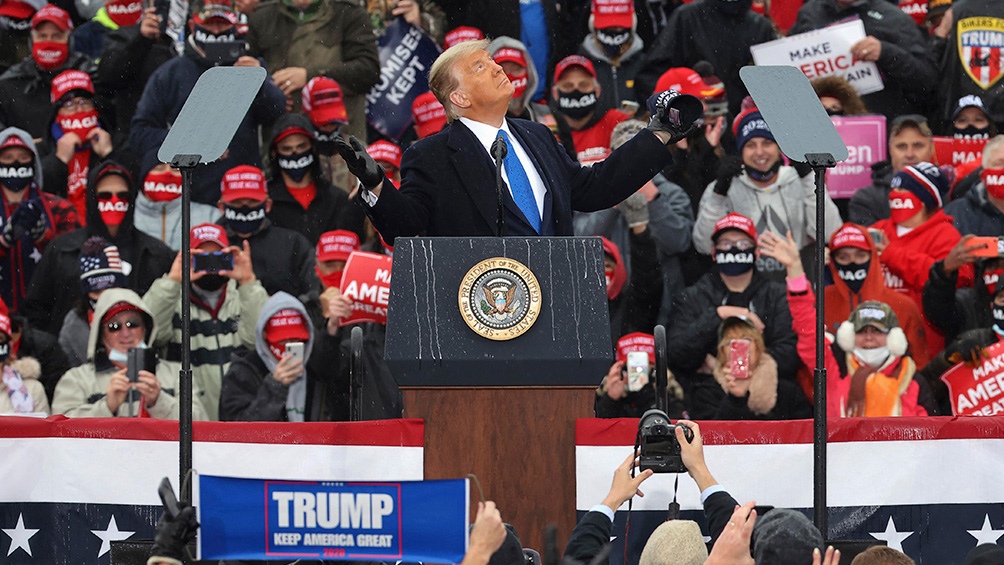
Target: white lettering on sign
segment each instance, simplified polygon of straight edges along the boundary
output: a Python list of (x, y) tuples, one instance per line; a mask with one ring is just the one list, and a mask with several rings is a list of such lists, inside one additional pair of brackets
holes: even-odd
[(319, 493), (299, 491), (287, 492), (277, 491), (272, 493), (272, 500), (277, 503), (278, 513), (278, 527), (285, 528), (293, 527), (298, 528), (322, 528), (383, 529), (383, 518), (394, 512), (394, 500), (390, 495), (379, 493)]

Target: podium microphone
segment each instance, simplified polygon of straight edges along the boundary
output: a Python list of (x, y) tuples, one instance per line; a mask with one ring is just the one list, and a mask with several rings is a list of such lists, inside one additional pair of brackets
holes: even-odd
[(504, 138), (504, 134), (501, 130), (491, 146), (491, 154), (495, 162), (496, 170), (497, 212), (497, 236), (502, 237), (504, 222), (503, 215), (504, 208), (503, 191), (506, 187), (502, 175), (502, 171), (503, 161), (507, 154), (507, 146)]

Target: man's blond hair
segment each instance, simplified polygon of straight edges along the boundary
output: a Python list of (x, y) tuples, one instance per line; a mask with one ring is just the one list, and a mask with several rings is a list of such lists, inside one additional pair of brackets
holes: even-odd
[(852, 565), (914, 565), (914, 561), (906, 555), (901, 552), (891, 548), (882, 546), (874, 546), (859, 554), (852, 560)]
[(429, 73), (429, 88), (444, 107), (448, 123), (459, 117), (457, 110), (450, 100), (450, 95), (459, 87), (460, 83), (455, 67), (459, 62), (475, 52), (481, 50), (485, 50), (489, 43), (488, 39), (467, 41), (457, 44), (444, 51), (434, 62)]

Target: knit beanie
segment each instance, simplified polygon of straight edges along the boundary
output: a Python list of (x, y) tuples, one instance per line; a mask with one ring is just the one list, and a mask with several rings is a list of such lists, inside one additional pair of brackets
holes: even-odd
[(102, 291), (111, 288), (125, 288), (127, 284), (127, 279), (122, 269), (122, 265), (118, 249), (104, 238), (99, 236), (92, 236), (82, 244), (79, 262), (81, 291), (85, 294)]
[(891, 189), (901, 189), (911, 192), (921, 200), (928, 209), (940, 209), (943, 204), (942, 195), (947, 193), (950, 187), (948, 181), (937, 166), (926, 162), (922, 162), (915, 165), (906, 166), (900, 172), (896, 173), (890, 183)]
[(1004, 549), (994, 544), (985, 543), (977, 546), (968, 553), (965, 560), (965, 565), (1004, 565)]
[(687, 520), (671, 520), (661, 524), (651, 535), (645, 545), (640, 558), (639, 565), (702, 565), (709, 555), (699, 527), (696, 522)]
[(746, 143), (752, 139), (758, 137), (776, 141), (770, 129), (763, 118), (760, 112), (756, 108), (752, 108), (739, 114), (733, 123), (733, 133), (736, 138), (737, 145), (737, 149), (741, 152)]
[(804, 514), (790, 509), (773, 509), (757, 520), (752, 533), (751, 542), (754, 560), (757, 565), (808, 565), (812, 563), (813, 549), (822, 549), (825, 544), (820, 533)]

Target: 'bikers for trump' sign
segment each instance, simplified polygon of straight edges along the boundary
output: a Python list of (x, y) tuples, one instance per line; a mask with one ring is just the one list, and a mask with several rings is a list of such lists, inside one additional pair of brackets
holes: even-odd
[(957, 365), (940, 377), (948, 387), (951, 404), (954, 415), (991, 416), (1004, 413), (1004, 342), (998, 342), (984, 350), (985, 356), (976, 367), (969, 367), (964, 364)]
[(347, 296), (353, 300), (352, 313), (341, 320), (340, 325), (344, 326), (362, 322), (371, 322), (386, 325), (390, 291), (392, 258), (388, 256), (365, 252), (353, 252), (346, 262), (342, 277), (340, 289), (343, 295)]
[(851, 55), (850, 47), (865, 37), (864, 24), (858, 19), (847, 22), (753, 46), (751, 52), (756, 65), (783, 65), (798, 67), (810, 80), (831, 75), (837, 75), (845, 77), (860, 95), (868, 94), (882, 90), (884, 85), (876, 64), (858, 60)]
[(395, 560), (450, 563), (460, 563), (467, 548), (468, 484), (466, 480), (403, 482), (340, 482), (290, 481), (200, 476), (197, 505), (201, 527), (199, 538), (200, 559), (248, 559), (303, 558), (330, 560)]

